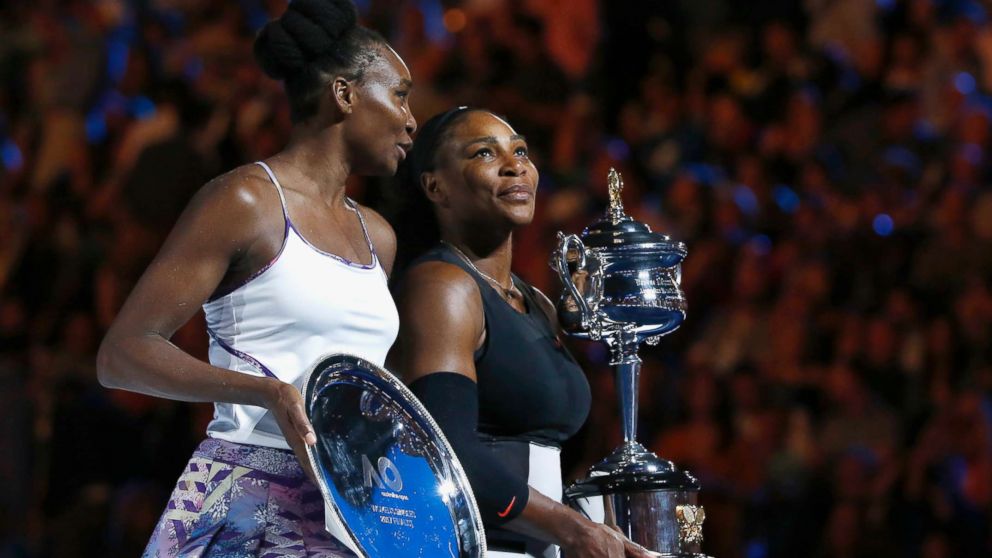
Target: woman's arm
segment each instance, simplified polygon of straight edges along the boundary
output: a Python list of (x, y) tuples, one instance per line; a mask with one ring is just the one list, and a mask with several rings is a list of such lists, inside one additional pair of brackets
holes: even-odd
[(174, 332), (193, 316), (204, 302), (231, 273), (246, 276), (278, 252), (282, 242), (283, 218), (277, 193), (269, 182), (245, 167), (215, 179), (198, 192), (182, 215), (160, 251), (143, 275), (124, 304), (102, 342), (97, 357), (98, 378), (103, 385), (183, 401), (237, 403), (265, 407), (273, 411), (291, 447), (298, 448), (303, 439), (315, 440), (302, 406), (302, 397), (293, 386), (272, 378), (254, 376), (214, 367), (182, 351), (169, 341)]
[[(526, 479), (506, 478), (510, 473), (491, 459), (477, 459), (485, 451), (474, 429), (477, 422), (477, 401), (466, 401), (467, 397), (478, 395), (466, 386), (475, 386), (474, 352), (480, 345), (484, 335), (484, 315), (480, 293), (474, 280), (458, 267), (439, 262), (430, 262), (412, 268), (403, 282), (399, 304), (401, 321), (400, 336), (400, 367), (405, 381), (412, 386), (441, 425), (463, 463), (480, 505), (493, 508), (482, 510), (484, 517), (505, 516), (512, 517), (503, 527), (561, 545), (568, 550), (568, 555), (576, 558), (593, 557), (648, 556), (613, 529), (586, 519), (582, 515), (526, 486)], [(521, 484), (525, 487), (523, 508), (512, 511), (513, 502), (505, 510), (498, 494), (490, 494), (495, 488), (507, 487), (503, 500), (510, 500), (511, 493)], [(441, 389), (424, 389), (423, 384), (432, 376), (437, 387), (443, 377), (452, 396), (445, 400)], [(463, 416), (466, 408), (471, 408), (475, 416)], [(460, 383), (453, 375), (463, 375)]]

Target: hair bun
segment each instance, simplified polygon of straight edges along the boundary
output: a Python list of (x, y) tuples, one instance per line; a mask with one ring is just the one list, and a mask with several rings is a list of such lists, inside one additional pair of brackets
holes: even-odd
[(293, 0), (289, 4), (286, 12), (278, 19), (267, 23), (258, 36), (254, 45), (255, 55), (264, 72), (274, 79), (285, 79), (304, 69), (307, 63), (321, 56), (333, 54), (336, 43), (347, 33), (357, 26), (357, 14), (354, 4), (349, 0)]
[(296, 12), (321, 28), (332, 41), (340, 39), (346, 33), (357, 26), (357, 11), (351, 0), (293, 0), (289, 5), (287, 12)]

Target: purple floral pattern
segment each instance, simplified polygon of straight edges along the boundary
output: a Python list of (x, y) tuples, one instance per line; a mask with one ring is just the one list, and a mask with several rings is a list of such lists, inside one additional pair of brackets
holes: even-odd
[(190, 557), (236, 558), (321, 558), (352, 557), (352, 553), (324, 530), (324, 504), (318, 488), (306, 478), (294, 454), (284, 450), (236, 444), (209, 438), (200, 444), (179, 480), (143, 554), (144, 558)]

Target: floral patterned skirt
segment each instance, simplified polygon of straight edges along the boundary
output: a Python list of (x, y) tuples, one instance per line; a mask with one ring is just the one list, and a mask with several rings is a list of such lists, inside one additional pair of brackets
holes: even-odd
[(324, 557), (350, 557), (354, 554), (327, 533), (324, 527), (324, 504), (318, 488), (307, 478), (292, 451), (239, 444), (208, 438), (200, 444), (179, 480), (143, 554), (144, 558), (189, 557), (243, 558)]

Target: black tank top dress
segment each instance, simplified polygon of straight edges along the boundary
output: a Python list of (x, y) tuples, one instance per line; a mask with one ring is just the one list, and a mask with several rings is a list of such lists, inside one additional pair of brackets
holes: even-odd
[[(537, 301), (538, 295), (534, 288), (513, 274), (513, 283), (523, 295), (527, 312), (520, 313), (498, 294), (492, 285), (446, 245), (441, 244), (420, 257), (417, 262), (442, 261), (459, 267), (473, 277), (478, 286), (484, 309), (486, 336), (482, 347), (474, 354), (479, 398), (479, 437), (493, 453), (493, 457), (547, 496), (560, 500), (562, 483), (559, 456), (561, 443), (577, 432), (588, 416), (591, 400), (589, 384), (579, 365), (560, 341), (550, 320)], [(489, 551), (537, 557), (557, 555), (557, 548), (522, 535), (498, 528), (486, 528)]]

